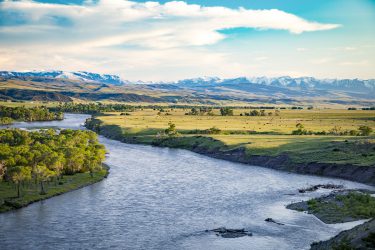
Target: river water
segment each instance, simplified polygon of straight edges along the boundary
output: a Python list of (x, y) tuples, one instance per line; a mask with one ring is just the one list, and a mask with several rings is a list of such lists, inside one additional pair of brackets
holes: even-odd
[[(311, 215), (286, 209), (287, 204), (323, 194), (328, 192), (323, 190), (306, 194), (299, 194), (296, 189), (312, 185), (328, 183), (342, 184), (347, 188), (372, 188), (365, 185), (336, 179), (294, 174), (253, 166), (239, 164), (211, 158), (184, 150), (161, 148), (147, 146), (126, 144), (100, 137), (100, 141), (105, 145), (109, 153), (106, 163), (111, 167), (109, 178), (99, 183), (46, 200), (15, 211), (0, 214), (0, 249), (167, 249), (309, 249), (309, 245), (314, 241), (329, 239), (341, 231), (356, 226), (360, 222), (331, 225), (327, 225)], [(17, 123), (15, 127), (25, 128), (53, 126), (64, 128), (83, 129), (82, 124), (88, 116), (67, 114), (64, 121), (25, 123)], [(231, 239), (226, 239), (203, 231), (223, 226), (230, 228), (244, 228), (252, 232), (254, 236)], [(269, 217), (286, 225), (283, 226), (263, 221)]]

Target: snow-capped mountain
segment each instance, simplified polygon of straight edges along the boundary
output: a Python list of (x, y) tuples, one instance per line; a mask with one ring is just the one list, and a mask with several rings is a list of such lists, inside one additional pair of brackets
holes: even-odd
[(7, 79), (23, 79), (27, 78), (52, 79), (66, 79), (74, 81), (93, 82), (120, 86), (126, 84), (135, 84), (149, 85), (154, 89), (162, 88), (163, 89), (171, 89), (182, 88), (194, 90), (199, 90), (219, 87), (251, 92), (252, 90), (261, 88), (270, 91), (283, 88), (288, 90), (312, 91), (316, 90), (329, 91), (347, 91), (365, 93), (368, 95), (374, 93), (375, 95), (375, 79), (364, 80), (358, 79), (319, 79), (312, 77), (301, 77), (295, 78), (287, 76), (277, 77), (242, 77), (225, 79), (217, 77), (202, 77), (169, 82), (156, 82), (130, 81), (123, 79), (116, 75), (94, 73), (83, 71), (70, 72), (66, 71), (34, 71), (24, 72), (0, 71), (0, 78)]
[(7, 79), (16, 78), (44, 78), (61, 79), (65, 79), (77, 81), (85, 81), (103, 83), (109, 84), (120, 85), (127, 83), (127, 81), (123, 81), (119, 76), (115, 75), (94, 73), (82, 71), (73, 72), (63, 71), (34, 71), (22, 72), (4, 71), (0, 71), (0, 77)]
[(210, 86), (215, 87), (213, 86), (241, 85), (260, 85), (287, 88), (307, 90), (348, 90), (357, 92), (370, 91), (375, 91), (375, 79), (364, 80), (358, 79), (319, 79), (312, 77), (302, 77), (294, 78), (287, 76), (281, 77), (256, 77), (248, 78), (244, 77), (224, 79), (215, 77), (197, 78), (181, 80), (171, 84), (176, 84), (187, 87)]

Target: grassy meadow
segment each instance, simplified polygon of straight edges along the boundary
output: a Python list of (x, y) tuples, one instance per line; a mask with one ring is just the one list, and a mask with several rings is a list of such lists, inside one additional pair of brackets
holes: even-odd
[[(356, 130), (361, 126), (367, 126), (375, 130), (375, 111), (359, 110), (343, 110), (323, 109), (301, 110), (280, 110), (276, 116), (274, 110), (266, 110), (267, 116), (249, 116), (239, 115), (250, 111), (243, 109), (234, 109), (234, 116), (221, 116), (219, 110), (213, 110), (213, 115), (185, 115), (190, 109), (166, 109), (162, 112), (157, 109), (139, 109), (126, 115), (119, 113), (109, 113), (96, 117), (106, 125), (120, 126), (123, 136), (135, 138), (139, 143), (150, 143), (157, 138), (157, 134), (163, 131), (168, 127), (168, 123), (176, 124), (176, 130), (180, 133), (179, 140), (183, 148), (189, 148), (189, 144), (204, 143), (207, 147), (227, 149), (232, 149), (238, 147), (244, 147), (249, 155), (260, 155), (275, 156), (283, 154), (287, 154), (294, 162), (301, 163), (317, 162), (349, 164), (369, 166), (375, 165), (375, 135), (366, 136), (330, 135), (292, 135), (292, 131), (296, 129), (296, 125), (301, 122), (307, 130), (316, 132), (323, 131), (328, 132), (334, 128), (340, 131), (347, 130)], [(219, 134), (203, 134), (199, 132), (215, 127), (221, 130)]]
[(314, 131), (331, 130), (334, 126), (338, 126), (346, 130), (356, 129), (360, 126), (365, 125), (375, 128), (375, 111), (359, 110), (333, 110), (329, 109), (313, 110), (280, 110), (279, 116), (275, 116), (275, 110), (266, 110), (266, 113), (272, 113), (272, 116), (241, 116), (239, 115), (249, 111), (244, 109), (234, 109), (234, 116), (220, 116), (219, 110), (213, 110), (214, 116), (202, 115), (185, 115), (190, 109), (167, 109), (159, 114), (159, 110), (148, 109), (144, 109), (129, 113), (129, 116), (121, 116), (120, 113), (110, 113), (101, 118), (108, 124), (115, 124), (125, 128), (129, 129), (131, 133), (152, 134), (155, 130), (165, 129), (170, 121), (175, 124), (179, 132), (195, 130), (201, 130), (208, 129), (214, 126), (224, 131), (230, 132), (234, 130), (264, 132), (280, 134), (290, 134), (296, 127), (296, 123), (302, 123), (306, 129)]

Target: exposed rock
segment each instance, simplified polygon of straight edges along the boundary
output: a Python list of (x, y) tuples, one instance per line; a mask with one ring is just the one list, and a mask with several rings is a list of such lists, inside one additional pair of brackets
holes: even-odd
[(314, 185), (307, 188), (299, 189), (298, 188), (299, 193), (312, 192), (318, 190), (319, 188), (328, 189), (341, 189), (345, 187), (343, 185), (327, 184), (317, 184), (319, 185)]
[(271, 218), (268, 218), (264, 220), (267, 222), (274, 223), (278, 225), (285, 225), (283, 223), (277, 222)]
[(212, 232), (216, 233), (217, 236), (220, 236), (224, 238), (235, 238), (247, 236), (252, 236), (252, 233), (244, 229), (228, 229), (224, 227), (221, 227), (216, 229), (210, 230), (206, 230), (206, 232)]

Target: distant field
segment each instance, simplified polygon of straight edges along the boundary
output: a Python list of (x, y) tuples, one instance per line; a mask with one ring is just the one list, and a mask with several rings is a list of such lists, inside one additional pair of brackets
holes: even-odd
[[(117, 125), (121, 127), (124, 136), (137, 136), (137, 140), (144, 143), (150, 143), (157, 133), (167, 128), (169, 122), (176, 124), (176, 128), (184, 139), (180, 138), (186, 146), (196, 144), (198, 140), (194, 136), (194, 130), (205, 130), (214, 126), (222, 130), (221, 134), (215, 135), (202, 135), (207, 138), (214, 138), (227, 148), (245, 147), (248, 155), (260, 155), (275, 156), (286, 153), (295, 162), (305, 162), (348, 163), (356, 165), (375, 166), (375, 135), (365, 137), (361, 136), (308, 135), (291, 135), (297, 123), (302, 123), (306, 129), (314, 131), (328, 131), (335, 126), (339, 126), (344, 130), (354, 130), (363, 125), (368, 126), (375, 130), (375, 111), (368, 111), (356, 110), (352, 111), (342, 110), (281, 110), (280, 115), (276, 117), (271, 109), (266, 112), (272, 112), (273, 116), (256, 117), (246, 116), (239, 116), (240, 113), (248, 112), (248, 110), (235, 109), (234, 116), (219, 116), (219, 110), (214, 111), (215, 116), (201, 116), (183, 115), (190, 110), (177, 109), (173, 110), (169, 109), (159, 114), (159, 110), (146, 109), (128, 113), (131, 115), (120, 115), (120, 113), (109, 113), (104, 116), (96, 117), (108, 125)], [(207, 145), (213, 147), (218, 147), (217, 143), (209, 141), (201, 141)], [(247, 131), (255, 131), (269, 134), (240, 134)]]
[(175, 123), (178, 130), (182, 132), (185, 130), (193, 130), (197, 129), (201, 130), (208, 129), (214, 126), (222, 130), (235, 130), (265, 132), (271, 132), (281, 134), (289, 134), (294, 130), (297, 123), (302, 123), (307, 130), (318, 131), (328, 131), (336, 125), (346, 130), (356, 129), (360, 126), (364, 125), (369, 126), (375, 129), (375, 111), (368, 111), (356, 110), (354, 111), (322, 109), (324, 110), (281, 110), (279, 116), (275, 116), (275, 110), (266, 110), (266, 113), (271, 112), (273, 116), (238, 116), (242, 113), (248, 112), (250, 110), (234, 109), (234, 116), (220, 116), (218, 110), (214, 110), (215, 116), (200, 116), (184, 115), (188, 110), (179, 109), (171, 110), (166, 110), (158, 115), (159, 110), (146, 109), (138, 111), (132, 112), (130, 116), (120, 116), (120, 113), (112, 113), (111, 116), (101, 117), (108, 124), (115, 124), (125, 128), (130, 129), (130, 133), (153, 133), (155, 129), (165, 129), (170, 121)]

